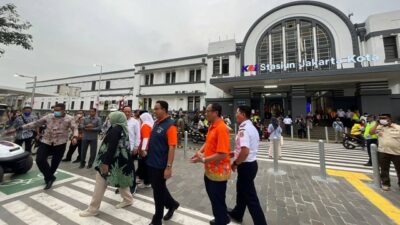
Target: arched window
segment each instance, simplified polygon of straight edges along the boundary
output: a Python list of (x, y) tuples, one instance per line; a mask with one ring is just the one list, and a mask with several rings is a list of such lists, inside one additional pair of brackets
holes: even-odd
[[(304, 18), (296, 18), (292, 19), (286, 19), (276, 24), (266, 31), (259, 41), (257, 52), (258, 60), (257, 64), (265, 64), (269, 65), (268, 70), (264, 71), (260, 73), (290, 71), (288, 72), (301, 71), (324, 70), (335, 68), (328, 60), (335, 56), (334, 51), (333, 40), (331, 35), (324, 25), (315, 20)], [(317, 65), (310, 65), (311, 60), (318, 61)], [(319, 64), (319, 60), (324, 60), (323, 64)]]

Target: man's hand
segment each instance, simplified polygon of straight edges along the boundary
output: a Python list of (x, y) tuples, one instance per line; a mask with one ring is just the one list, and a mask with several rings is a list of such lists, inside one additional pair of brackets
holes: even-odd
[(2, 134), (5, 136), (10, 136), (15, 134), (17, 130), (13, 128), (7, 130)]
[(72, 146), (73, 145), (76, 145), (77, 143), (77, 137), (74, 137), (71, 141)]
[(164, 171), (164, 179), (168, 179), (172, 177), (172, 168), (171, 167), (167, 167)]
[(193, 157), (192, 156), (190, 160), (193, 164), (194, 163), (202, 162), (202, 158), (205, 156), (200, 152), (198, 150), (198, 153), (197, 151)]
[(100, 168), (100, 173), (103, 175), (108, 175), (109, 171), (109, 166), (105, 164), (101, 164), (99, 170)]
[(236, 172), (237, 168), (237, 165), (236, 165), (233, 163), (232, 162), (231, 169), (233, 172)]

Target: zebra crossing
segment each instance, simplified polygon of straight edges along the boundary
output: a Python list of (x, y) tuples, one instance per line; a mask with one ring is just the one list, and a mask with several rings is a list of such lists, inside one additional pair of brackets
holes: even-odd
[[(20, 224), (38, 225), (69, 224), (73, 225), (77, 224), (94, 225), (124, 224), (148, 225), (151, 221), (154, 211), (154, 202), (152, 198), (138, 194), (135, 195), (133, 205), (120, 209), (116, 209), (115, 205), (121, 201), (120, 195), (116, 195), (113, 188), (108, 188), (105, 193), (100, 209), (99, 215), (94, 217), (80, 217), (79, 212), (87, 208), (91, 200), (95, 184), (92, 180), (80, 176), (76, 179), (54, 185), (50, 191), (37, 190), (17, 197), (0, 199), (0, 225), (7, 224), (13, 225)], [(171, 220), (162, 222), (165, 224), (177, 225), (181, 224), (200, 225), (206, 225), (214, 218), (209, 215), (183, 207), (180, 207), (175, 213)]]
[[(353, 150), (345, 149), (341, 144), (325, 143), (325, 155), (327, 168), (361, 172), (372, 173), (372, 167), (363, 166), (368, 160), (368, 155), (367, 151), (363, 151), (360, 149), (351, 149)], [(281, 149), (282, 157), (279, 162), (292, 164), (303, 165), (318, 167), (320, 162), (319, 157), (319, 149), (318, 142), (303, 142), (297, 141), (285, 140)], [(258, 160), (273, 162), (273, 159), (269, 159), (268, 151), (269, 147), (272, 142), (261, 142), (259, 147), (258, 156)], [(390, 174), (394, 176), (396, 175), (393, 165), (391, 165)]]

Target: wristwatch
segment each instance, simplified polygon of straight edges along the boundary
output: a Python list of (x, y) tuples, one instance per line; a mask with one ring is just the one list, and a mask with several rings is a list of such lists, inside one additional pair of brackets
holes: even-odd
[(167, 168), (172, 168), (172, 164), (167, 164)]
[(205, 157), (202, 157), (201, 159), (202, 163), (205, 163)]

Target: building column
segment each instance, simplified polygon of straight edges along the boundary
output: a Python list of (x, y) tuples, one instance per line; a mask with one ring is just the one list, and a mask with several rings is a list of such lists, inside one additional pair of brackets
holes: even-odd
[(292, 118), (297, 118), (295, 117), (301, 116), (305, 117), (307, 115), (306, 108), (307, 101), (306, 99), (305, 86), (303, 85), (298, 85), (294, 86), (291, 86), (291, 113)]
[(384, 113), (392, 114), (391, 91), (388, 87), (388, 81), (378, 81), (376, 82), (368, 82), (358, 83), (356, 88), (357, 104), (360, 113), (366, 113), (370, 114), (377, 115)]

